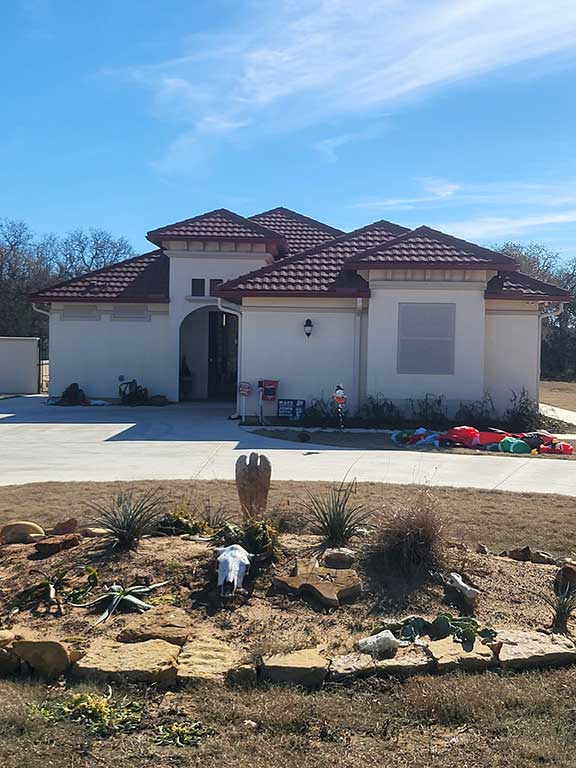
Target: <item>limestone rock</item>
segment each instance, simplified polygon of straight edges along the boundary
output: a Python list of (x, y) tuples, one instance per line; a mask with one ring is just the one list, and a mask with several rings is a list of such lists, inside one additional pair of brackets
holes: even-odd
[(29, 535), (32, 534), (46, 535), (42, 527), (32, 522), (21, 521), (6, 524), (0, 531), (0, 536), (7, 544), (22, 543), (30, 543)]
[(370, 654), (357, 652), (353, 652), (348, 654), (333, 658), (330, 665), (329, 674), (330, 680), (337, 682), (351, 678), (364, 677), (375, 673), (376, 669), (374, 660)]
[(104, 679), (127, 680), (135, 682), (156, 683), (162, 686), (172, 685), (176, 680), (177, 661), (180, 651), (178, 646), (158, 639), (135, 643), (122, 643), (100, 637), (92, 644), (83, 658), (76, 662), (72, 669), (75, 676), (81, 679)]
[(317, 649), (305, 649), (289, 653), (273, 655), (263, 659), (261, 670), (264, 679), (275, 683), (288, 683), (310, 688), (319, 687), (324, 681), (328, 673), (329, 663), (327, 659), (323, 657)]
[(317, 560), (298, 560), (294, 576), (280, 576), (274, 578), (274, 586), (279, 589), (298, 594), (304, 592), (312, 594), (328, 607), (338, 607), (341, 602), (355, 598), (362, 593), (362, 584), (356, 571), (349, 569), (332, 569), (319, 566)]
[(67, 534), (76, 533), (78, 528), (78, 520), (75, 518), (72, 518), (65, 520), (58, 523), (50, 530), (49, 534), (50, 536), (63, 535)]
[(521, 548), (514, 548), (508, 551), (508, 557), (515, 560), (520, 561), (526, 562), (531, 560), (532, 553), (529, 545)]
[(189, 637), (191, 630), (190, 617), (183, 609), (171, 606), (157, 606), (143, 614), (139, 614), (131, 618), (126, 626), (117, 637), (118, 642), (135, 643), (155, 639), (159, 639), (182, 647)]
[(236, 485), (242, 511), (246, 517), (258, 519), (262, 517), (266, 510), (271, 478), (271, 463), (265, 455), (251, 452), (247, 461), (246, 455), (241, 455), (236, 462), (235, 473)]
[(476, 553), (485, 555), (489, 555), (490, 551), (488, 547), (482, 544), (478, 544), (476, 549)]
[(357, 649), (362, 653), (367, 653), (375, 658), (394, 656), (400, 646), (399, 641), (390, 630), (383, 630), (380, 633), (358, 640), (356, 644)]
[(20, 669), (20, 659), (14, 652), (12, 648), (5, 648), (0, 648), (0, 677), (17, 674)]
[(179, 659), (177, 677), (179, 682), (190, 683), (208, 680), (221, 680), (232, 670), (237, 668), (241, 660), (240, 652), (236, 648), (221, 640), (211, 637), (198, 637), (190, 639), (183, 647)]
[(227, 677), (230, 682), (235, 685), (245, 687), (253, 687), (257, 681), (257, 670), (252, 664), (243, 664), (235, 669), (230, 670)]
[(555, 565), (556, 562), (554, 557), (549, 553), (540, 550), (536, 550), (531, 552), (531, 562), (536, 564)]
[(432, 667), (432, 663), (423, 646), (417, 645), (412, 645), (405, 648), (400, 648), (394, 658), (376, 660), (374, 661), (376, 673), (380, 675), (399, 677), (403, 677), (417, 674), (430, 672)]
[(322, 564), (327, 568), (342, 569), (350, 568), (354, 563), (356, 559), (356, 555), (353, 550), (345, 547), (341, 547), (339, 548), (327, 549), (324, 553), (322, 560)]
[(34, 547), (41, 557), (47, 557), (57, 553), (58, 552), (75, 547), (82, 543), (82, 536), (79, 534), (74, 533), (58, 536), (51, 536), (35, 543)]
[(67, 647), (59, 641), (55, 640), (16, 640), (13, 644), (14, 654), (19, 657), (21, 661), (26, 662), (31, 669), (40, 676), (47, 679), (56, 679), (66, 672), (71, 662), (70, 656)]
[(9, 630), (0, 630), (0, 648), (4, 648), (8, 645), (14, 640), (15, 636), (13, 632)]
[(499, 661), (503, 668), (525, 668), (545, 666), (559, 666), (576, 663), (576, 647), (572, 641), (562, 635), (546, 634), (535, 631), (529, 631), (509, 629), (497, 631), (496, 643), (503, 643), (498, 653)]
[(474, 644), (473, 648), (469, 651), (464, 648), (461, 643), (455, 642), (451, 635), (443, 639), (430, 642), (427, 647), (427, 652), (433, 660), (438, 671), (444, 672), (459, 668), (467, 670), (477, 670), (487, 668), (497, 663), (491, 648), (483, 644), (477, 639)]
[(576, 591), (576, 565), (573, 565), (566, 563), (561, 566), (556, 574), (554, 582), (554, 590), (557, 595), (562, 595), (568, 592)]
[(108, 536), (111, 534), (107, 529), (98, 527), (89, 526), (85, 526), (78, 531), (83, 537), (90, 538), (96, 538)]

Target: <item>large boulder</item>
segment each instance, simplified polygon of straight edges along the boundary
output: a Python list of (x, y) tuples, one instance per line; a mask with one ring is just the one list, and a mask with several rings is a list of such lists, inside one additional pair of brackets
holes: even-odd
[(43, 528), (35, 523), (24, 521), (5, 524), (0, 531), (0, 537), (8, 544), (22, 544), (31, 543), (30, 535), (44, 536), (45, 532)]
[(143, 614), (139, 614), (133, 617), (117, 637), (118, 641), (128, 643), (136, 643), (154, 639), (159, 639), (182, 647), (186, 643), (191, 631), (190, 617), (183, 609), (171, 606), (158, 606)]
[(67, 671), (71, 663), (71, 655), (65, 644), (57, 640), (37, 639), (32, 640), (25, 639), (13, 641), (13, 652), (21, 661), (26, 663), (34, 673), (45, 679), (56, 679)]
[(556, 561), (552, 554), (541, 550), (531, 551), (531, 562), (536, 564), (555, 565)]
[(178, 662), (177, 680), (181, 683), (191, 683), (210, 680), (221, 680), (232, 671), (239, 667), (241, 660), (241, 654), (236, 648), (218, 638), (210, 637), (197, 637), (189, 640), (183, 647)]
[(505, 668), (521, 668), (559, 666), (576, 663), (576, 645), (565, 636), (534, 631), (508, 629), (498, 631), (494, 646), (501, 666)]
[(495, 665), (496, 661), (493, 651), (477, 639), (471, 650), (466, 650), (461, 643), (455, 641), (451, 635), (443, 639), (432, 641), (427, 646), (427, 652), (432, 659), (436, 668), (440, 673), (456, 669), (475, 670), (485, 669)]
[(137, 643), (123, 643), (103, 638), (94, 641), (83, 658), (77, 661), (72, 669), (74, 676), (81, 679), (126, 680), (134, 682), (153, 683), (163, 686), (172, 685), (176, 680), (177, 661), (180, 651), (178, 646), (158, 639)]
[(262, 662), (261, 671), (263, 679), (276, 683), (288, 683), (309, 688), (316, 688), (321, 686), (328, 674), (329, 662), (317, 649), (305, 649), (289, 653), (265, 657)]
[(61, 551), (76, 547), (82, 543), (82, 535), (75, 533), (58, 536), (52, 536), (36, 542), (34, 546), (35, 549), (41, 557), (48, 557)]
[(12, 631), (8, 630), (0, 630), (0, 649), (7, 646), (15, 639), (15, 635)]
[(20, 658), (16, 655), (11, 647), (5, 647), (0, 649), (0, 677), (17, 674), (20, 670)]
[(514, 548), (508, 551), (508, 557), (515, 560), (519, 561), (526, 562), (531, 560), (532, 552), (530, 546), (524, 546), (526, 547)]
[(279, 576), (274, 578), (274, 585), (277, 590), (290, 592), (294, 594), (307, 593), (311, 594), (327, 607), (335, 608), (339, 606), (341, 602), (351, 600), (360, 595), (362, 591), (362, 584), (357, 572), (351, 569), (331, 568), (320, 567), (316, 559), (310, 560), (299, 560), (296, 565), (295, 572), (292, 576)]
[(75, 518), (70, 518), (57, 523), (49, 532), (49, 536), (62, 535), (76, 533), (78, 526), (78, 520)]
[(323, 553), (322, 563), (326, 568), (344, 569), (351, 568), (356, 559), (356, 553), (351, 549), (344, 547), (328, 549)]

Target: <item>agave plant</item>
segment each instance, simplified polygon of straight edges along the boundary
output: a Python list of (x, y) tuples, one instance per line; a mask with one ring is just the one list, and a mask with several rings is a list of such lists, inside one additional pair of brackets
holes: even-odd
[(154, 607), (140, 599), (140, 597), (148, 594), (154, 590), (163, 586), (169, 583), (168, 581), (158, 583), (147, 586), (145, 585), (135, 585), (126, 588), (119, 584), (114, 583), (108, 587), (104, 586), (105, 592), (94, 600), (87, 603), (69, 603), (75, 607), (88, 608), (98, 605), (105, 606), (104, 611), (97, 620), (94, 625), (95, 626), (108, 620), (116, 611), (120, 609), (142, 613)]
[(96, 523), (108, 531), (116, 546), (127, 548), (135, 548), (142, 537), (156, 533), (164, 512), (164, 501), (159, 495), (158, 490), (152, 490), (136, 496), (132, 491), (116, 493), (107, 503), (91, 503), (90, 508), (96, 515)]
[(313, 533), (321, 537), (321, 548), (345, 546), (353, 538), (363, 534), (362, 528), (367, 522), (371, 513), (361, 504), (352, 504), (352, 496), (356, 489), (356, 481), (348, 482), (342, 481), (339, 486), (333, 486), (326, 495), (307, 491), (308, 499), (303, 505), (306, 517)]
[(552, 615), (552, 630), (560, 634), (567, 635), (569, 634), (568, 624), (573, 615), (576, 613), (576, 592), (567, 589), (559, 595), (553, 594), (552, 595), (544, 594), (539, 596), (549, 608)]

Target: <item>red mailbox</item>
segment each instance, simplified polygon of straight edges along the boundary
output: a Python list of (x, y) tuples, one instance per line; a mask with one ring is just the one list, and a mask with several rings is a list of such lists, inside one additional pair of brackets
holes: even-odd
[(263, 379), (258, 381), (258, 385), (261, 395), (261, 401), (275, 401), (276, 399), (279, 380)]

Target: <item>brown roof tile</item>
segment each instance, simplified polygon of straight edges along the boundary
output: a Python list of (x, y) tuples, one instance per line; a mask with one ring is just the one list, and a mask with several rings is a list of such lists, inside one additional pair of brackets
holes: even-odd
[(286, 293), (295, 294), (324, 294), (330, 291), (342, 294), (367, 294), (368, 290), (367, 284), (360, 278), (340, 274), (344, 263), (356, 254), (395, 238), (399, 233), (408, 231), (404, 227), (385, 221), (378, 221), (367, 226), (337, 238), (325, 244), (286, 258), (248, 274), (222, 284), (217, 290), (218, 294), (224, 296), (236, 296), (244, 294), (275, 295)]
[(510, 257), (454, 237), (422, 225), (397, 237), (381, 246), (377, 246), (357, 255), (346, 264), (345, 269), (371, 269), (396, 267), (447, 268), (461, 268), (514, 269), (516, 263)]
[(283, 207), (279, 207), (251, 216), (250, 219), (282, 235), (288, 243), (289, 251), (292, 255), (318, 246), (346, 233), (342, 231)]
[(219, 209), (147, 232), (147, 239), (159, 246), (163, 240), (192, 239), (196, 238), (204, 240), (219, 240), (223, 239), (253, 241), (276, 241), (280, 246), (285, 245), (283, 236), (254, 221), (245, 218), (226, 209)]
[(534, 278), (520, 272), (501, 272), (488, 282), (485, 294), (485, 298), (494, 299), (529, 300), (542, 301), (569, 301), (571, 297), (569, 291), (552, 284)]
[(32, 294), (30, 298), (35, 302), (50, 302), (63, 301), (85, 302), (106, 301), (133, 303), (144, 302), (169, 302), (169, 258), (158, 249), (72, 279), (66, 280)]

